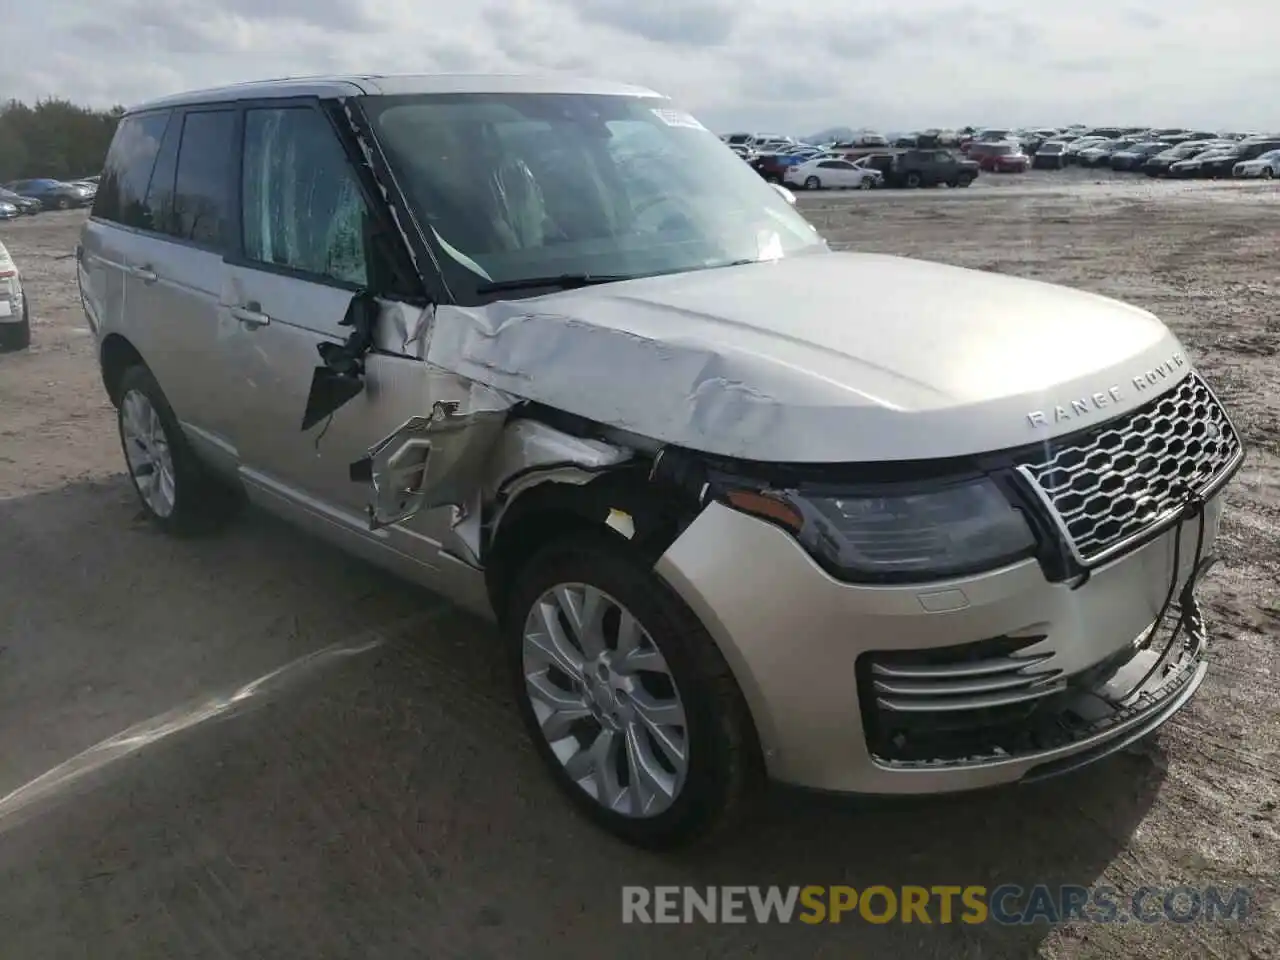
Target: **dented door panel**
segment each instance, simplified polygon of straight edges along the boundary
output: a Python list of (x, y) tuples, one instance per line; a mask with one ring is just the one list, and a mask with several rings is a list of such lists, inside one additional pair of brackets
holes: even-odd
[[(227, 335), (233, 380), (227, 384), (229, 403), (235, 404), (242, 476), (252, 495), (277, 509), (283, 497), (326, 524), (339, 523), (369, 538), (370, 486), (351, 480), (350, 465), (367, 455), (370, 447), (414, 417), (432, 410), (435, 401), (461, 402), (469, 395), (469, 384), (453, 375), (433, 371), (420, 359), (376, 351), (366, 356), (363, 391), (305, 433), (300, 428), (322, 342), (342, 343), (349, 331), (340, 325), (352, 295), (349, 290), (263, 271), (235, 268), (226, 295), (267, 318), (268, 323), (241, 323)], [(372, 539), (433, 567), (440, 563), (439, 548), (452, 541), (452, 511), (446, 508), (424, 511)]]

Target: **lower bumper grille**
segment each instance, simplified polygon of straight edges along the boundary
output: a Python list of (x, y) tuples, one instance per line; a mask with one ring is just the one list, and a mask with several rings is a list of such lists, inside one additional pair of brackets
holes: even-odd
[[(965, 656), (964, 646), (928, 651), (866, 653), (857, 664), (861, 714), (869, 752), (879, 764), (897, 768), (962, 767), (1035, 756), (1098, 740), (1114, 729), (1117, 736), (1166, 709), (1202, 668), (1207, 637), (1204, 621), (1193, 597), (1185, 597), (1183, 607), (1171, 609), (1154, 638), (1152, 649), (1162, 649), (1178, 621), (1182, 622), (1178, 642), (1153, 671), (1154, 655), (1131, 647), (1079, 674), (1048, 676), (1034, 656), (1019, 653), (1041, 638), (1016, 640), (1004, 638), (968, 645), (977, 655)], [(1023, 698), (1001, 703), (1001, 692), (990, 688), (978, 696), (957, 693), (957, 684), (969, 681), (952, 673), (932, 686), (932, 692), (906, 697), (883, 690), (886, 663), (895, 671), (916, 670), (930, 657), (936, 666), (966, 664), (999, 667), (1005, 659), (1019, 662), (1018, 672), (1000, 669), (974, 677), (1017, 676), (1027, 681)], [(1150, 669), (1150, 675), (1136, 692), (1129, 691)], [(1019, 644), (1017, 650), (1000, 649)]]

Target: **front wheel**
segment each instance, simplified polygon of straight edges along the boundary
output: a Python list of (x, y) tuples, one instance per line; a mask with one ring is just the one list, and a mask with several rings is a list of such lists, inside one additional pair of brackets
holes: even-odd
[(906, 175), (905, 183), (908, 188), (917, 188), (921, 186), (922, 178), (920, 174), (916, 172), (911, 172)]
[(628, 545), (600, 534), (567, 539), (542, 550), (517, 577), (507, 603), (503, 626), (516, 667), (517, 697), (529, 733), (558, 786), (593, 821), (629, 844), (651, 849), (670, 848), (702, 840), (722, 831), (749, 810), (763, 780), (759, 748), (747, 705), (720, 652), (695, 615), (651, 568), (628, 555)]
[(1260, 176), (1264, 179), (1271, 179), (1276, 175), (1271, 167), (1266, 167), (1262, 169)]
[(864, 190), (869, 190), (873, 188), (874, 184), (873, 178), (865, 177), (859, 181), (858, 188)]
[(973, 180), (972, 174), (960, 174), (956, 179), (956, 186), (963, 188), (969, 187)]
[(815, 176), (809, 176), (804, 182), (804, 186), (806, 190), (815, 190), (820, 189), (821, 185), (820, 179)]

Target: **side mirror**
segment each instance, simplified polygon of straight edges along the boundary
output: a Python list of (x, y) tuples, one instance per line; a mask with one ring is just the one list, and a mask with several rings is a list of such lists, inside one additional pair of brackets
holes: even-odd
[(772, 183), (769, 185), (778, 192), (789, 204), (793, 206), (797, 203), (797, 199), (793, 192), (784, 186), (778, 183)]

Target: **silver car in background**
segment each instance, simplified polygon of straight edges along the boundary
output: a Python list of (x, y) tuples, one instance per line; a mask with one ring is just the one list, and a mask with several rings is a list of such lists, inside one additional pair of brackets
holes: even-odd
[(151, 518), (175, 534), (208, 530), (244, 497), (498, 622), (528, 732), (557, 783), (595, 821), (630, 842), (657, 848), (702, 838), (736, 821), (767, 779), (842, 793), (922, 794), (1033, 780), (1078, 767), (1151, 733), (1188, 701), (1205, 677), (1207, 638), (1194, 587), (1212, 561), (1224, 487), (1245, 455), (1237, 431), (1176, 337), (1151, 313), (1088, 293), (909, 259), (833, 252), (796, 210), (695, 119), (653, 91), (606, 83), (518, 77), (360, 77), (257, 83), (175, 97), (133, 108), (120, 124), (78, 253), (80, 286), (132, 481)]

